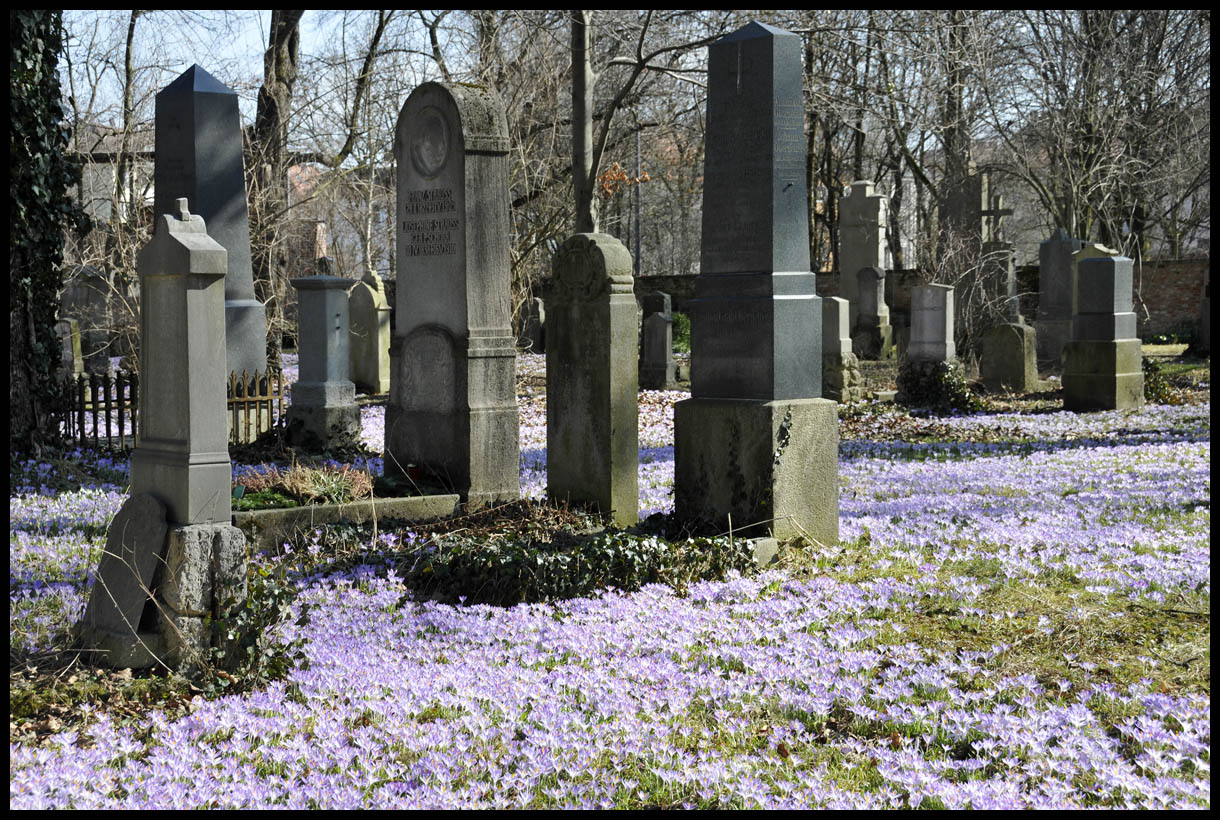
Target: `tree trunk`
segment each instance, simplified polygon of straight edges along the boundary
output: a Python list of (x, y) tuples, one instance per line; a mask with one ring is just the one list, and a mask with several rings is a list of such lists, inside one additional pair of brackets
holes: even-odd
[(594, 182), (592, 161), (593, 149), (593, 90), (594, 80), (591, 61), (592, 41), (591, 14), (583, 10), (573, 10), (571, 20), (572, 79), (573, 177), (575, 206), (574, 233), (597, 232), (597, 223), (593, 210), (593, 192)]
[(299, 24), (304, 10), (272, 10), (268, 45), (264, 59), (264, 81), (258, 95), (256, 116), (249, 145), (251, 177), (250, 204), (253, 275), (257, 296), (266, 306), (268, 333), (268, 362), (278, 367), (281, 363), (283, 324), (283, 303), (287, 286), (287, 262), (282, 249), (289, 205), (287, 149), (287, 132), (293, 89), (298, 74), (299, 52)]

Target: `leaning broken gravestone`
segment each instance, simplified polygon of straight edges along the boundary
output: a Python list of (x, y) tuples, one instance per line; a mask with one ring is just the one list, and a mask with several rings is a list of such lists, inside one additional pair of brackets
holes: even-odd
[(386, 412), (385, 467), (387, 474), (405, 475), (415, 466), (424, 477), (456, 491), (470, 507), (519, 498), (519, 420), (515, 384), (515, 340), (511, 325), (508, 162), (509, 136), (503, 105), (491, 88), (466, 84), (425, 83), (414, 90), (403, 107), (396, 127), (397, 189), (397, 319), (391, 347), (391, 392)]
[(692, 302), (692, 398), (675, 404), (675, 514), (718, 531), (742, 530), (784, 538), (805, 535), (827, 545), (838, 541), (838, 423), (836, 402), (821, 398), (821, 305), (809, 256), (809, 230), (800, 36), (755, 22), (710, 45), (701, 268)]
[(227, 251), (207, 235), (204, 219), (188, 212), (186, 199), (178, 199), (176, 213), (160, 215), (152, 240), (140, 252), (138, 263), (141, 285), (141, 327), (140, 436), (131, 458), (131, 496), (113, 520), (80, 631), (84, 646), (114, 668), (162, 665), (185, 673), (197, 668), (209, 647), (224, 645), (219, 624), (245, 598), (247, 554), (243, 533), (231, 525), (231, 466), (227, 448), (224, 385), (226, 381), (224, 291)]

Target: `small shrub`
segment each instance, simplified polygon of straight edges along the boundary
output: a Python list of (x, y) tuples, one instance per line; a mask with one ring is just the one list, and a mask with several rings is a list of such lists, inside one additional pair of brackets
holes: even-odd
[(943, 362), (913, 361), (905, 360), (900, 364), (897, 380), (898, 391), (896, 402), (910, 407), (924, 408), (943, 413), (953, 410), (973, 412), (983, 409), (981, 400), (972, 393), (966, 381), (960, 365)]
[(672, 312), (672, 341), (675, 352), (690, 353), (691, 349), (691, 325), (689, 317), (685, 313)]
[(1142, 361), (1144, 398), (1149, 403), (1176, 405), (1186, 403), (1182, 392), (1172, 387), (1164, 375), (1161, 363), (1145, 356)]
[(253, 509), (259, 500), (270, 502), (262, 506), (295, 506), (299, 504), (344, 503), (373, 496), (373, 477), (367, 472), (345, 464), (338, 468), (295, 465), (283, 470), (273, 467), (265, 473), (251, 474), (234, 482), (234, 486), (244, 488), (238, 499), (239, 509)]

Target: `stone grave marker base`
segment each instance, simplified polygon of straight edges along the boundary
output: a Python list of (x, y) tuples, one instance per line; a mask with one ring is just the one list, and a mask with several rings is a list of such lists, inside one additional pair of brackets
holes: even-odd
[(838, 404), (825, 398), (770, 401), (735, 399), (693, 398), (675, 403), (675, 492), (678, 517), (701, 522), (721, 532), (728, 532), (730, 514), (734, 532), (780, 538), (808, 536), (827, 546), (838, 542)]
[(1141, 342), (1138, 338), (1114, 341), (1072, 341), (1063, 348), (1063, 379), (1064, 409), (1078, 411), (1124, 409), (1140, 407), (1144, 404)]

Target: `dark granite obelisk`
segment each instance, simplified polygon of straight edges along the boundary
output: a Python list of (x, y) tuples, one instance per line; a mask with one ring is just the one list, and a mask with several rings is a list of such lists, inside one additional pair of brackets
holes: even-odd
[(254, 290), (246, 193), (243, 169), (242, 138), (237, 95), (196, 64), (156, 95), (155, 123), (155, 215), (174, 213), (175, 200), (186, 197), (193, 213), (203, 217), (211, 237), (228, 251), (228, 272), (225, 278), (226, 372), (265, 372), (267, 367), (266, 346), (267, 324), (265, 306), (257, 300)]
[(720, 530), (770, 531), (779, 538), (805, 534), (824, 543), (837, 541), (837, 405), (821, 397), (821, 302), (810, 266), (801, 53), (801, 37), (756, 21), (710, 45), (701, 268), (692, 302), (692, 398), (675, 404), (675, 487), (677, 515)]

